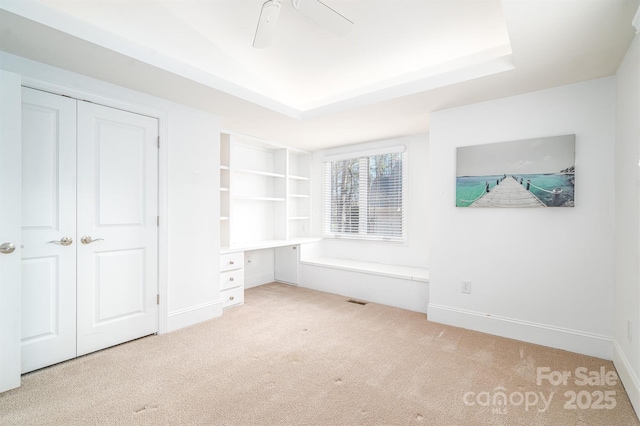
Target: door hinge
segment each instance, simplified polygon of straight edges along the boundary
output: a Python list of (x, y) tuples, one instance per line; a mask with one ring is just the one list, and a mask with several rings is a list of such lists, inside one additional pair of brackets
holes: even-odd
[(160, 301), (160, 296), (161, 295), (157, 294), (157, 305), (159, 305)]
[(157, 147), (160, 148), (160, 138), (158, 135), (157, 140)]
[(158, 215), (157, 217), (157, 226), (161, 225), (160, 224), (160, 219)]

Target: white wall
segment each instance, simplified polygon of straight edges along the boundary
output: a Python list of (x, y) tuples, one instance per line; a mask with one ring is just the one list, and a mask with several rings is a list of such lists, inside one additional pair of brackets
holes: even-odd
[(219, 209), (219, 180), (220, 132), (218, 119), (208, 113), (172, 104), (168, 114), (169, 156), (168, 169), (168, 260), (169, 264), (168, 279), (168, 329), (173, 330), (221, 315), (221, 305), (219, 279), (219, 250), (220, 244)]
[[(639, 166), (640, 154), (640, 39), (637, 35), (616, 75), (617, 102), (616, 111), (616, 146), (615, 169), (616, 201), (615, 262), (615, 295), (613, 325), (614, 347), (614, 362), (636, 411), (640, 413), (640, 274), (639, 270), (640, 250), (640, 208)], [(631, 321), (631, 340), (627, 335), (627, 321)]]
[(408, 156), (408, 181), (406, 191), (406, 205), (407, 245), (339, 239), (323, 239), (320, 255), (365, 261), (427, 268), (429, 259), (428, 228), (429, 203), (428, 184), (429, 140), (425, 134), (401, 138), (360, 144), (314, 152), (313, 156), (312, 211), (312, 234), (318, 236), (322, 236), (322, 208), (323, 160), (326, 155), (334, 155), (355, 152), (364, 152), (374, 149), (392, 146), (406, 145)]
[[(431, 117), (430, 150), (430, 244), (431, 250), (428, 318), (431, 320), (610, 359), (613, 309), (614, 153), (615, 129), (615, 79), (611, 77), (433, 113)], [(468, 209), (455, 207), (455, 147), (557, 135), (576, 134), (576, 187), (574, 208), (518, 209)], [(472, 281), (472, 294), (461, 294), (462, 279)]]
[(160, 331), (170, 331), (223, 314), (219, 286), (219, 171), (219, 119), (211, 114), (171, 102), (12, 55), (0, 52), (1, 68), (21, 75), (23, 83), (35, 87), (159, 118), (161, 139), (160, 158), (160, 188), (159, 199), (161, 221), (159, 231), (160, 240), (159, 267), (161, 303)]

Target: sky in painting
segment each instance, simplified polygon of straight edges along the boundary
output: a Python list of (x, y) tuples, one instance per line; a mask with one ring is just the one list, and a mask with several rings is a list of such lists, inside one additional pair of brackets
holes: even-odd
[(537, 174), (556, 173), (575, 164), (575, 134), (559, 136), (479, 145), (462, 147), (457, 147), (457, 167), (456, 177), (467, 176)]

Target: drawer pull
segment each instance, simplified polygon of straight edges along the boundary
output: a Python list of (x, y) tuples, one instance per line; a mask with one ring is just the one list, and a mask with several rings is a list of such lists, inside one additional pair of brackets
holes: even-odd
[(234, 264), (234, 261), (229, 261), (229, 264), (232, 265)]
[(233, 301), (234, 300), (234, 296), (230, 296), (229, 300)]
[(233, 282), (235, 280), (233, 279), (235, 278), (231, 277), (230, 276), (229, 281)]

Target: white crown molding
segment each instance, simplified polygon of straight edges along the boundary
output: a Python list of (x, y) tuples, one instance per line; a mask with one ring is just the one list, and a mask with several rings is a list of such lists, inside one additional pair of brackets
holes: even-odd
[(636, 34), (640, 34), (640, 7), (639, 7), (632, 21), (632, 25), (634, 26), (636, 30)]
[(33, 0), (26, 0), (6, 2), (0, 1), (0, 8), (12, 13), (67, 34), (177, 75), (291, 118), (301, 121), (317, 118), (372, 104), (439, 88), (514, 69), (511, 46), (509, 43), (488, 49), (429, 67), (370, 84), (328, 97), (307, 102), (294, 102), (282, 94), (269, 91), (260, 91), (255, 88), (246, 87), (226, 79), (222, 76), (179, 61), (171, 57), (128, 40)]
[(4, 2), (0, 0), (0, 8), (17, 15), (86, 41), (183, 77), (228, 94), (295, 119), (300, 120), (302, 114), (299, 109), (240, 85), (227, 80), (222, 77), (181, 62), (175, 59), (132, 42), (103, 29), (94, 26), (76, 18), (32, 0), (24, 0), (12, 2)]
[(327, 98), (310, 105), (301, 111), (303, 120), (315, 118), (397, 98), (431, 90), (515, 69), (510, 45), (506, 44), (431, 67), (356, 89), (331, 98)]

